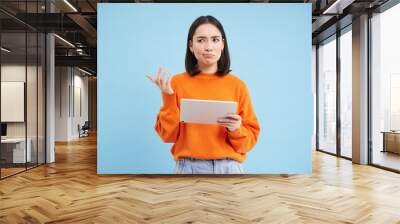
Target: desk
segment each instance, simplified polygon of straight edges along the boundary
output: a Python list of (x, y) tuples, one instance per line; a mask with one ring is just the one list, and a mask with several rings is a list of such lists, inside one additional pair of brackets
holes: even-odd
[(400, 132), (385, 131), (380, 133), (383, 133), (383, 148), (382, 152), (390, 152), (400, 154)]
[(25, 138), (8, 138), (4, 139), (1, 139), (1, 146), (2, 144), (1, 153), (1, 159), (5, 159), (6, 163), (26, 163), (25, 159), (27, 158), (27, 162), (31, 162), (31, 146), (32, 142), (30, 138), (27, 139), (28, 144), (27, 145), (27, 150), (25, 150)]

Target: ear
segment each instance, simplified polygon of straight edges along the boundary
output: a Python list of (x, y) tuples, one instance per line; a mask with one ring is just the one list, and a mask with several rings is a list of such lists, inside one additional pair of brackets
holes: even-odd
[(189, 40), (189, 48), (192, 53), (193, 53), (193, 45), (192, 40)]

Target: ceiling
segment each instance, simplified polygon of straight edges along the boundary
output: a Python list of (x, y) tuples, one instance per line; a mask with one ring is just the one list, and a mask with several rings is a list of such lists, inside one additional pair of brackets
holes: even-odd
[[(0, 5), (0, 19), (1, 29), (3, 33), (2, 38), (8, 38), (1, 43), (7, 42), (13, 49), (25, 50), (19, 46), (24, 46), (25, 40), (23, 37), (26, 27), (29, 31), (50, 32), (55, 32), (60, 38), (55, 38), (56, 51), (56, 65), (62, 66), (66, 65), (71, 66), (79, 66), (96, 73), (97, 41), (97, 3), (103, 2), (112, 3), (136, 3), (143, 2), (160, 3), (183, 2), (196, 2), (255, 3), (312, 3), (312, 35), (314, 44), (331, 35), (336, 32), (338, 19), (342, 21), (340, 26), (345, 26), (351, 23), (351, 17), (361, 13), (376, 8), (388, 0), (340, 0), (337, 5), (334, 0), (252, 0), (248, 1), (236, 0), (227, 1), (221, 0), (184, 1), (154, 0), (101, 0), (47, 0), (48, 5), (46, 10), (46, 0), (21, 1), (15, 0), (1, 0)], [(35, 43), (29, 43), (27, 52), (31, 52), (32, 48), (36, 47)], [(67, 43), (61, 39), (65, 40), (72, 44)], [(53, 13), (48, 13), (51, 9)]]

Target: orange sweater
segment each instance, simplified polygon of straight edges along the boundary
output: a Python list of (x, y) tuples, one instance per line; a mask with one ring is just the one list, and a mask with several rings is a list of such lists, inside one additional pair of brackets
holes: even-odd
[[(170, 94), (162, 93), (163, 105), (158, 113), (155, 128), (156, 131), (164, 142), (174, 143), (171, 152), (175, 160), (179, 160), (183, 157), (189, 157), (199, 159), (217, 159), (230, 158), (242, 162), (246, 159), (246, 153), (252, 149), (257, 141), (260, 129), (258, 121), (253, 109), (248, 90), (244, 82), (234, 75), (230, 74), (220, 77), (214, 74), (202, 73), (192, 77), (187, 72), (172, 76), (171, 85), (175, 94)], [(242, 123), (241, 127), (232, 132), (220, 125), (180, 123), (180, 98), (211, 100), (215, 100), (234, 101), (238, 102), (238, 109), (237, 113), (242, 117)]]

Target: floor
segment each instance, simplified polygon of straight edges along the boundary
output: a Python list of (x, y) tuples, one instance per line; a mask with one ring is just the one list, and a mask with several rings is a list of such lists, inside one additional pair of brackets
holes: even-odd
[(25, 168), (25, 164), (20, 164), (22, 165), (18, 165), (18, 167), (11, 167), (1, 168), (1, 178), (4, 178), (18, 173), (21, 172), (25, 171), (27, 169), (31, 169), (36, 167), (38, 165), (34, 164), (27, 164), (27, 168)]
[(387, 167), (398, 170), (400, 170), (400, 155), (395, 153), (389, 152), (381, 152), (380, 150), (376, 150), (373, 154), (373, 163), (379, 165)]
[(45, 165), (0, 181), (0, 223), (374, 223), (400, 223), (400, 174), (395, 173), (369, 166), (356, 165), (347, 160), (338, 158), (319, 152), (313, 152), (313, 175), (271, 175), (195, 176), (155, 175), (96, 175), (96, 136), (91, 136), (74, 142), (56, 144), (56, 163)]

